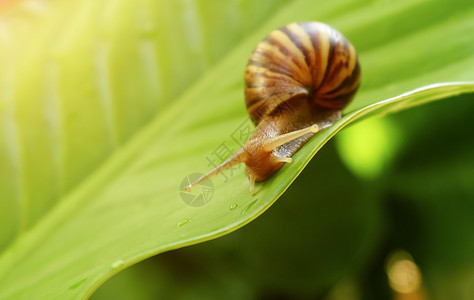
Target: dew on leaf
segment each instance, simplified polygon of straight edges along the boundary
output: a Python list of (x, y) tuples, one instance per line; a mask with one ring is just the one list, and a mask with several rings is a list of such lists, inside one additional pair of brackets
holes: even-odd
[(181, 221), (176, 225), (176, 228), (182, 227), (184, 225), (192, 221), (190, 220), (192, 219), (185, 219)]
[(111, 266), (114, 270), (115, 269), (120, 267), (124, 265), (124, 261), (120, 259), (119, 259), (115, 261), (111, 264)]
[(88, 278), (84, 278), (80, 280), (69, 287), (69, 290), (72, 290), (77, 288), (87, 281)]
[(244, 208), (241, 213), (242, 214), (246, 213), (258, 200), (257, 198), (256, 200), (255, 200), (250, 203), (245, 207)]

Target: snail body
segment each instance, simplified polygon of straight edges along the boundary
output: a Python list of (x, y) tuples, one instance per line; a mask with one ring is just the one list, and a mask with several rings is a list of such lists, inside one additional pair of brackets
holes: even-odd
[(193, 183), (186, 187), (186, 191), (190, 191), (192, 187), (240, 163), (246, 163), (246, 173), (250, 182), (250, 192), (253, 193), (255, 181), (262, 181), (281, 168), (285, 162), (290, 164), (292, 155), (318, 131), (331, 125), (340, 118), (342, 109), (350, 102), (358, 88), (360, 81), (360, 69), (355, 49), (343, 35), (326, 24), (316, 22), (290, 23), (272, 32), (262, 41), (257, 46), (251, 55), (245, 71), (245, 94), (246, 106), (250, 117), (256, 128), (243, 147), (228, 159)]

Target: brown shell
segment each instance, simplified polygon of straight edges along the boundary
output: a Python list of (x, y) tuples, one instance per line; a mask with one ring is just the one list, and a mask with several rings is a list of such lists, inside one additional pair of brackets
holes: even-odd
[(327, 108), (341, 110), (349, 103), (358, 88), (360, 80), (360, 69), (355, 49), (343, 35), (328, 25), (317, 22), (306, 22), (302, 23), (292, 23), (272, 32), (259, 44), (250, 57), (245, 72), (245, 95), (248, 112), (254, 124), (258, 125), (263, 118), (272, 112), (283, 103), (295, 97), (305, 97), (314, 104)]

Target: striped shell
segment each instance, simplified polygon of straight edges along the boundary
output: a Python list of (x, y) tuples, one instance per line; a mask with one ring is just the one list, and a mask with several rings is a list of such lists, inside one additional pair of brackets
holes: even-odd
[(258, 125), (263, 118), (272, 112), (283, 103), (295, 97), (305, 97), (315, 105), (331, 109), (340, 110), (346, 106), (352, 98), (358, 88), (360, 80), (360, 69), (355, 49), (345, 37), (333, 28), (325, 24), (316, 22), (306, 22), (302, 23), (292, 23), (270, 33), (257, 47), (252, 54), (248, 62), (245, 73), (245, 90), (246, 104), (250, 117), (255, 125)]

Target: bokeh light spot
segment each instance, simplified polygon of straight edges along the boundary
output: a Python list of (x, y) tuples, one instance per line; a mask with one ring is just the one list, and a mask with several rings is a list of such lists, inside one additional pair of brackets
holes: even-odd
[(393, 160), (400, 147), (400, 132), (394, 122), (386, 117), (384, 118), (371, 118), (341, 131), (336, 137), (336, 145), (341, 158), (343, 162), (355, 175), (364, 179), (372, 179), (380, 175), (384, 169), (388, 167)]

